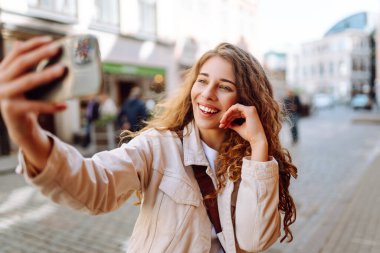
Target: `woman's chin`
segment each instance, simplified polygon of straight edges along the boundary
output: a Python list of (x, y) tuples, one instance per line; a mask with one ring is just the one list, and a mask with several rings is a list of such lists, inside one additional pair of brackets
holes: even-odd
[(219, 126), (219, 122), (207, 122), (199, 121), (195, 121), (196, 124), (199, 129), (210, 130), (220, 130)]

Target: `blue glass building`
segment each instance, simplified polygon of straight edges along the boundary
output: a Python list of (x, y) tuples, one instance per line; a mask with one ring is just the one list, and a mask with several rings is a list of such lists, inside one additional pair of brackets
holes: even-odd
[(368, 13), (364, 12), (362, 12), (350, 16), (346, 18), (345, 18), (337, 23), (326, 32), (324, 36), (326, 36), (338, 33), (343, 31), (347, 29), (352, 29), (367, 30), (370, 25), (368, 21)]

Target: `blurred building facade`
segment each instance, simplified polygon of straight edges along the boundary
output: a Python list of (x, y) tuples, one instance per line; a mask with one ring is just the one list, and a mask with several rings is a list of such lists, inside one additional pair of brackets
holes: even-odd
[(277, 101), (282, 101), (286, 94), (287, 85), (286, 82), (286, 71), (287, 57), (286, 53), (282, 52), (272, 51), (268, 51), (270, 52), (265, 53), (263, 59), (263, 66), (266, 73), (273, 88), (274, 96)]
[(379, 11), (378, 9), (379, 13), (378, 19), (376, 25), (375, 42), (376, 51), (375, 54), (375, 59), (376, 64), (375, 69), (376, 75), (374, 91), (374, 96), (378, 106), (380, 106), (380, 9)]
[[(119, 107), (133, 86), (141, 86), (143, 91), (143, 99), (156, 102), (172, 93), (181, 82), (181, 71), (190, 67), (199, 55), (222, 41), (226, 41), (237, 44), (249, 51), (253, 51), (257, 37), (255, 32), (256, 18), (256, 0), (214, 0), (210, 1), (202, 0), (189, 1), (181, 0), (177, 1), (161, 0), (82, 0), (47, 0), (43, 1), (33, 0), (0, 1), (0, 47), (0, 58), (7, 54), (16, 40), (24, 40), (39, 35), (49, 35), (55, 38), (59, 38), (69, 34), (88, 33), (95, 35), (99, 41), (103, 67), (104, 81), (102, 92), (107, 93)], [(67, 142), (71, 142), (74, 134), (82, 128), (86, 100), (73, 99), (68, 102), (68, 111), (55, 115), (43, 115), (40, 119), (41, 123), (45, 128), (54, 133)], [(0, 118), (0, 155), (10, 154), (12, 148), (9, 141), (4, 124)]]
[(373, 37), (376, 17), (368, 13), (358, 13), (340, 21), (327, 31), (324, 37), (316, 41), (305, 43), (289, 52), (287, 68), (287, 81), (292, 87), (297, 87), (305, 93), (309, 97), (316, 93), (327, 93), (333, 95), (337, 101), (346, 102), (354, 95), (358, 93), (364, 93), (368, 94), (373, 90), (375, 77), (374, 72), (375, 63), (374, 58), (375, 47)]
[[(145, 98), (155, 98), (156, 94), (155, 90), (150, 89), (155, 80), (166, 81), (172, 84), (175, 74), (173, 62), (173, 44), (156, 40), (152, 44), (137, 36), (132, 37), (122, 34), (120, 24), (121, 16), (119, 11), (125, 1), (110, 0), (82, 1), (71, 0), (67, 1), (52, 1), (19, 0), (17, 1), (1, 1), (1, 35), (2, 55), (7, 54), (15, 40), (24, 40), (37, 35), (49, 35), (55, 38), (59, 38), (69, 34), (84, 33), (90, 33), (96, 36), (99, 41), (104, 73), (104, 80), (102, 91), (108, 93), (119, 106), (122, 102), (133, 85), (138, 85), (143, 88)], [(55, 115), (44, 115), (40, 117), (40, 121), (44, 128), (56, 134), (65, 141), (71, 142), (74, 133), (79, 132), (83, 124), (86, 101), (74, 99), (68, 102), (68, 108), (65, 112)], [(163, 77), (157, 79), (157, 75)]]

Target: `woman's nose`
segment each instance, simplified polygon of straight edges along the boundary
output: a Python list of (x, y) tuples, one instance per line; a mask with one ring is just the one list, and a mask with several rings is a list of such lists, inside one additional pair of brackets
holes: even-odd
[(217, 96), (216, 97), (216, 93), (215, 91), (214, 84), (213, 86), (210, 82), (204, 89), (201, 94), (205, 99), (211, 100), (215, 100)]

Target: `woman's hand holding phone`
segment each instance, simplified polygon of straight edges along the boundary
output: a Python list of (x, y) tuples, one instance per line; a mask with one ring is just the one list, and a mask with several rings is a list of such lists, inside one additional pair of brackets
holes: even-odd
[(31, 163), (38, 168), (44, 168), (51, 148), (51, 144), (47, 136), (38, 124), (37, 117), (39, 113), (55, 113), (64, 110), (67, 106), (62, 102), (54, 102), (32, 101), (25, 98), (25, 92), (37, 87), (45, 85), (61, 77), (65, 72), (65, 66), (58, 64), (53, 65), (39, 72), (31, 71), (41, 61), (55, 56), (61, 49), (52, 43), (52, 39), (48, 37), (37, 37), (24, 42), (16, 42), (14, 47), (8, 55), (3, 60), (0, 65), (0, 102), (1, 112), (11, 139), (20, 146)]
[(63, 101), (74, 98), (82, 97), (86, 97), (97, 94), (100, 88), (102, 81), (102, 70), (99, 46), (96, 37), (88, 34), (79, 34), (62, 38), (53, 42), (53, 46), (56, 46), (60, 48), (59, 52), (52, 57), (43, 60), (37, 65), (36, 70), (38, 72), (58, 63), (66, 67), (66, 73), (60, 78), (56, 79), (46, 85), (40, 86), (32, 90), (30, 90), (25, 94), (27, 98), (33, 100), (56, 101)]

